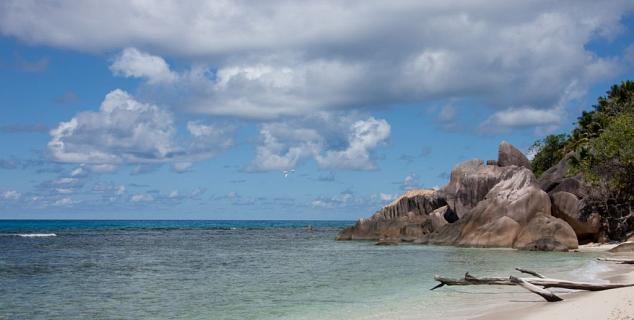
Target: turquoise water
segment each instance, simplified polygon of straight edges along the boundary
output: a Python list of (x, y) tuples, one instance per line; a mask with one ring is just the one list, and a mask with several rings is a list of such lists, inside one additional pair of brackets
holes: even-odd
[(599, 271), (588, 253), (549, 253), (407, 245), (393, 246), (376, 246), (371, 242), (338, 242), (333, 240), (337, 231), (353, 222), (327, 221), (5, 221), (0, 221), (0, 319), (309, 319), (425, 319), (470, 314), (470, 309), (484, 301), (514, 296), (510, 288), (444, 288), (429, 292), (434, 285), (433, 274), (461, 277), (465, 271), (482, 276), (508, 274), (516, 267), (524, 267), (563, 277), (592, 278)]

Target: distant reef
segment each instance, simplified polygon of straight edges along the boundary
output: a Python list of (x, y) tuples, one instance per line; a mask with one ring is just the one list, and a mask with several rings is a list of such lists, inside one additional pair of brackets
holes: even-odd
[(466, 161), (453, 168), (449, 183), (439, 190), (425, 189), (410, 190), (390, 204), (382, 208), (369, 218), (359, 220), (354, 226), (341, 230), (336, 240), (375, 240), (382, 244), (405, 241), (423, 244), (451, 245), (477, 247), (506, 247), (529, 250), (565, 251), (578, 248), (578, 237), (588, 237), (587, 233), (596, 231), (589, 221), (577, 219), (575, 201), (556, 187), (552, 198), (541, 186), (559, 184), (555, 174), (550, 176), (554, 181), (537, 181), (530, 168), (530, 161), (517, 149), (506, 141), (499, 145), (498, 159), (485, 162), (478, 159)]

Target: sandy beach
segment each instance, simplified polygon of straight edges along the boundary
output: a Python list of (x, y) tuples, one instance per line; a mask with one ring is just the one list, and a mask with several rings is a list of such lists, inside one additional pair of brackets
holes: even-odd
[[(552, 303), (546, 302), (534, 295), (526, 293), (526, 299), (517, 300), (515, 296), (506, 303), (501, 302), (499, 306), (492, 308), (489, 313), (472, 318), (480, 320), (509, 319), (535, 320), (540, 319), (554, 319), (595, 320), (599, 319), (620, 320), (634, 320), (634, 287), (608, 290), (597, 292), (586, 292), (554, 290), (564, 301)], [(614, 283), (634, 283), (634, 265), (627, 265), (610, 262), (605, 262), (605, 266), (610, 269), (600, 275), (601, 279)], [(607, 251), (614, 245), (603, 245), (601, 246), (581, 246), (579, 251)], [(634, 254), (613, 254), (606, 252), (606, 257), (617, 258), (634, 258)]]

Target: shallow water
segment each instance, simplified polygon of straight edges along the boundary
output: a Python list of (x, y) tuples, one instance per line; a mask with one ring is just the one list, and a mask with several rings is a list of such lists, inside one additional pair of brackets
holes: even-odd
[[(427, 319), (468, 314), (481, 302), (509, 296), (509, 288), (442, 288), (432, 292), (434, 273), (458, 277), (468, 271), (474, 275), (508, 275), (516, 267), (530, 268), (555, 276), (591, 279), (600, 271), (600, 266), (589, 262), (593, 256), (587, 253), (550, 253), (408, 245), (392, 246), (376, 246), (371, 242), (334, 242), (337, 231), (352, 222), (299, 221), (0, 221), (0, 319), (109, 319), (114, 318), (199, 319)], [(24, 237), (30, 234), (42, 235), (35, 237)]]

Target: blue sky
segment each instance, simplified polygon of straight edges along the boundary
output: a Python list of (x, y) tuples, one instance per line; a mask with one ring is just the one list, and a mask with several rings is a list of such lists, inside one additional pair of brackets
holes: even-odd
[(74, 1), (8, 1), (0, 5), (0, 218), (177, 219), (354, 219), (369, 215), (408, 189), (442, 187), (453, 165), (470, 158), (496, 159), (498, 142), (507, 140), (525, 152), (535, 140), (551, 133), (568, 132), (580, 110), (586, 110), (613, 84), (634, 77), (634, 5), (629, 1), (612, 1), (608, 4), (589, 1), (534, 1), (522, 4), (499, 1), (436, 2), (412, 3), (399, 1), (384, 3), (320, 1), (302, 2), (166, 1), (162, 3)]

